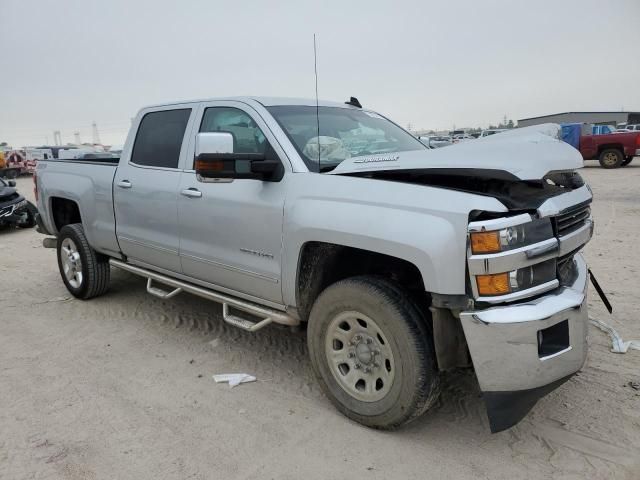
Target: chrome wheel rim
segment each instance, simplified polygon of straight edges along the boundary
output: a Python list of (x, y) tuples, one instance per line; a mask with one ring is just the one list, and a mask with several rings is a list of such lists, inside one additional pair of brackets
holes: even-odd
[(365, 402), (373, 402), (378, 401), (385, 397), (391, 389), (395, 375), (395, 364), (393, 354), (389, 342), (379, 326), (369, 317), (359, 312), (353, 311), (345, 311), (333, 318), (329, 324), (325, 340), (325, 352), (329, 368), (335, 379), (346, 392), (355, 399)]
[(616, 155), (612, 153), (609, 153), (605, 154), (603, 159), (605, 164), (608, 165), (614, 165), (617, 161), (617, 155)]
[(83, 279), (81, 258), (76, 245), (71, 238), (66, 238), (62, 241), (60, 254), (63, 272), (69, 284), (74, 288), (79, 288), (82, 284)]

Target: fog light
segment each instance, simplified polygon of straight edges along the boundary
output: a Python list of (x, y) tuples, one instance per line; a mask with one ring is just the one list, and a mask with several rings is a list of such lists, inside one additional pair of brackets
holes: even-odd
[(480, 275), (476, 276), (476, 281), (479, 294), (484, 296), (501, 295), (509, 293), (511, 292), (510, 283), (510, 277), (508, 271), (503, 273), (488, 275)]

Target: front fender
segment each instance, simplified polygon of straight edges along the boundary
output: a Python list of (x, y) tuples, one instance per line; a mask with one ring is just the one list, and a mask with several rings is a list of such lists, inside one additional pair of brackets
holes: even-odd
[[(305, 243), (313, 241), (347, 246), (392, 256), (409, 262), (418, 268), (427, 291), (445, 294), (464, 294), (466, 282), (466, 235), (469, 212), (475, 207), (490, 210), (504, 211), (505, 207), (495, 199), (444, 189), (394, 182), (352, 177), (326, 176), (315, 174), (300, 174), (293, 177), (316, 176), (315, 182), (300, 181), (297, 187), (301, 193), (287, 200), (285, 207), (283, 271), (283, 297), (287, 305), (295, 305), (296, 278), (300, 253)], [(326, 189), (321, 194), (316, 190), (324, 185)]]

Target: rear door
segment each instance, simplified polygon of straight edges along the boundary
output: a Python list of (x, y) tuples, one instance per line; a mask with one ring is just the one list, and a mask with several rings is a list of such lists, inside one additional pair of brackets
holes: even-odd
[(179, 240), (177, 210), (177, 199), (181, 170), (186, 152), (193, 109), (191, 105), (179, 105), (141, 112), (139, 116), (136, 136), (132, 143), (126, 146), (114, 180), (114, 206), (116, 217), (116, 231), (120, 248), (130, 261), (152, 268), (178, 273), (182, 271), (179, 256)]
[(194, 139), (196, 132), (230, 132), (234, 138), (234, 151), (244, 153), (265, 153), (267, 148), (274, 148), (285, 172), (281, 180), (274, 182), (251, 179), (225, 179), (221, 181), (205, 181), (197, 176), (193, 168), (193, 145), (190, 149), (188, 164), (181, 178), (178, 199), (178, 215), (181, 233), (180, 252), (184, 275), (232, 291), (241, 295), (278, 303), (282, 303), (281, 264), (283, 214), (288, 165), (282, 161), (287, 158), (262, 118), (246, 103), (231, 101), (207, 102), (202, 107), (194, 128)]

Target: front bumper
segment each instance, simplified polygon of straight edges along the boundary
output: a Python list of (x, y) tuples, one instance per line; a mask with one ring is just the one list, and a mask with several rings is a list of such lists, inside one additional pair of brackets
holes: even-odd
[(13, 224), (18, 223), (24, 220), (24, 216), (28, 211), (29, 207), (29, 203), (23, 199), (12, 204), (0, 206), (0, 224)]
[(588, 321), (586, 300), (587, 282), (587, 265), (580, 253), (574, 256), (578, 273), (572, 285), (559, 288), (551, 293), (526, 302), (489, 308), (485, 310), (461, 312), (460, 317), (480, 387), (484, 396), (492, 432), (501, 431), (512, 426), (525, 416), (539, 398), (558, 386), (581, 368), (586, 358)]

